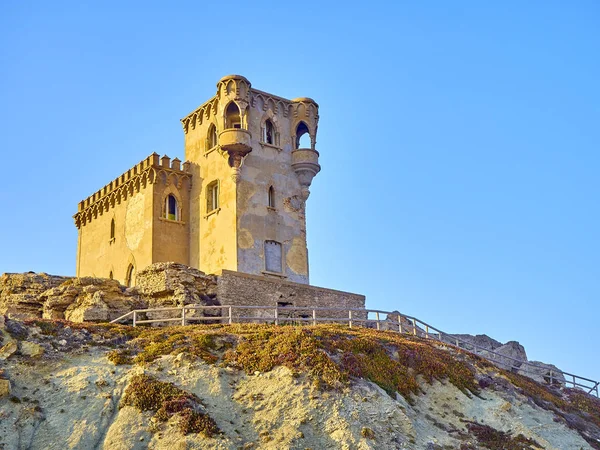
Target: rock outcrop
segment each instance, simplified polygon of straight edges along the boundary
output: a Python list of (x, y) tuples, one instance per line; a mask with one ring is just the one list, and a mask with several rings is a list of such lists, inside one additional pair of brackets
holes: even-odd
[(510, 341), (504, 344), (486, 335), (480, 335), (456, 334), (452, 336), (461, 340), (460, 346), (490, 360), (495, 364), (502, 368), (528, 377), (543, 383), (555, 385), (564, 385), (565, 378), (561, 371), (554, 365), (536, 361), (529, 361), (524, 347), (516, 341)]
[(172, 306), (180, 306), (192, 304), (217, 305), (216, 299), (217, 291), (217, 277), (212, 275), (207, 275), (196, 269), (177, 263), (156, 263), (140, 271), (136, 277), (136, 290), (147, 303), (149, 308)]
[[(63, 319), (75, 322), (105, 322), (110, 321), (134, 309), (156, 308), (189, 305), (199, 305), (212, 306), (220, 304), (216, 298), (216, 277), (207, 275), (195, 269), (177, 263), (156, 263), (139, 272), (137, 276), (137, 285), (129, 289), (115, 280), (91, 277), (73, 278), (31, 273), (21, 274), (4, 274), (0, 280), (0, 313), (12, 318), (34, 318)], [(189, 318), (212, 314), (189, 311)], [(215, 311), (213, 315), (219, 315), (221, 311)], [(150, 312), (147, 318), (154, 318)]]
[[(140, 271), (136, 277), (136, 290), (146, 303), (148, 308), (177, 307), (188, 305), (216, 306), (220, 304), (217, 299), (217, 280), (216, 276), (206, 274), (196, 269), (177, 263), (156, 263)], [(194, 320), (200, 317), (221, 316), (221, 310), (192, 310), (186, 310), (187, 320)], [(180, 317), (180, 312), (175, 311), (169, 314), (164, 312), (160, 314), (149, 312), (144, 315), (149, 319), (170, 318)]]
[(115, 280), (88, 277), (69, 279), (58, 286), (48, 290), (40, 295), (40, 299), (43, 303), (43, 317), (50, 319), (64, 319), (74, 322), (88, 321), (93, 322), (106, 322), (114, 319), (134, 309), (143, 308), (147, 305), (133, 290), (121, 285)]
[(42, 294), (46, 291), (57, 286), (70, 279), (69, 277), (56, 276), (43, 273), (38, 273), (31, 272), (27, 273), (4, 273), (0, 278), (0, 314), (4, 314), (16, 318), (41, 317), (43, 306)]

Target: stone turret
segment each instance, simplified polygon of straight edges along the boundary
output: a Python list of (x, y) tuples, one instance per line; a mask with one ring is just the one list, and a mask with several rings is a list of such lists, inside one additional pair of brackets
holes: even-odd
[[(253, 88), (249, 80), (239, 75), (230, 75), (218, 80), (216, 95), (182, 119), (185, 136), (186, 159), (191, 163), (194, 180), (191, 197), (192, 228), (190, 238), (190, 264), (210, 274), (222, 269), (283, 278), (297, 282), (308, 283), (308, 255), (306, 245), (305, 205), (313, 178), (321, 170), (318, 160), (319, 154), (315, 148), (318, 123), (318, 104), (307, 96), (290, 100)], [(304, 148), (299, 145), (304, 134), (310, 136), (310, 145)]]

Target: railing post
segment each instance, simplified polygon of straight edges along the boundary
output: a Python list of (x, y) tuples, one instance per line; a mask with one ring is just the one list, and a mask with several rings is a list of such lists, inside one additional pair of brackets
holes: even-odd
[(427, 339), (428, 337), (429, 339), (429, 327), (427, 324), (425, 327), (426, 333), (425, 335)]
[(137, 319), (136, 314), (136, 310), (134, 310), (133, 313), (133, 327), (136, 327), (136, 323)]
[(181, 325), (184, 326), (186, 325), (186, 311), (185, 307), (182, 307), (181, 321)]
[(413, 329), (413, 333), (416, 337), (417, 333), (416, 322), (414, 318), (412, 319)]
[(573, 388), (576, 388), (576, 380), (575, 375), (572, 376), (573, 380)]
[(377, 328), (377, 330), (380, 330), (380, 321), (379, 312), (376, 312)]
[(312, 310), (313, 326), (316, 326), (317, 322), (316, 317), (316, 310), (314, 309)]
[(228, 322), (231, 326), (232, 322), (232, 308), (230, 305), (228, 308), (229, 319), (228, 317)]
[(349, 310), (349, 328), (352, 328), (352, 310)]
[(276, 306), (275, 309), (275, 325), (279, 325), (278, 316), (278, 306)]

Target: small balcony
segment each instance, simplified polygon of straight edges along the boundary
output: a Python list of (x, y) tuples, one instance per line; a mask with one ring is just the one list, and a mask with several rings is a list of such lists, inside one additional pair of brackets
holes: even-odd
[(309, 188), (315, 175), (319, 172), (321, 168), (318, 162), (319, 153), (315, 150), (307, 148), (303, 148), (292, 151), (292, 167), (296, 174), (302, 190), (301, 192), (303, 200), (307, 200), (310, 193)]
[(247, 130), (240, 128), (230, 128), (222, 131), (219, 135), (218, 141), (221, 148), (229, 153), (237, 153), (246, 154), (252, 150), (251, 141), (251, 133)]
[(292, 151), (292, 166), (304, 166), (313, 167), (318, 172), (317, 168), (320, 169), (318, 162), (319, 154), (316, 150), (314, 150), (307, 148), (303, 148)]

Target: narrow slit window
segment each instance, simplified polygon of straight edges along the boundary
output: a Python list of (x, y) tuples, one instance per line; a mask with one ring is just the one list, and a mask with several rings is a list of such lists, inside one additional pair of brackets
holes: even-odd
[(111, 270), (109, 274), (109, 279), (113, 280), (114, 276), (113, 277), (113, 273)]
[(129, 264), (126, 275), (126, 286), (129, 287), (133, 286), (135, 283), (135, 269), (133, 265)]
[(268, 190), (268, 206), (272, 208), (275, 208), (275, 192), (273, 186), (270, 186)]
[(264, 142), (271, 145), (275, 145), (275, 129), (273, 124), (271, 120), (267, 120), (265, 124)]
[(218, 180), (211, 182), (207, 187), (207, 212), (210, 212), (219, 208), (219, 185)]
[(110, 240), (114, 240), (115, 238), (115, 222), (114, 217), (112, 220), (111, 218), (110, 231)]
[(267, 272), (282, 273), (282, 248), (281, 243), (274, 241), (265, 241), (265, 268)]

